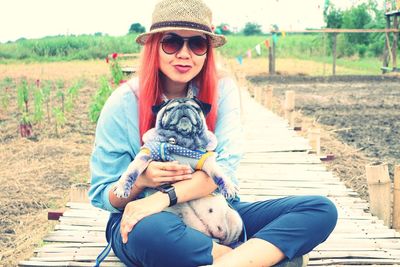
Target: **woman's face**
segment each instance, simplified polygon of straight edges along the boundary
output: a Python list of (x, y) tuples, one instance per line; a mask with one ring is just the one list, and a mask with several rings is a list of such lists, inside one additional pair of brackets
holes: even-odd
[[(206, 35), (198, 32), (186, 30), (178, 30), (176, 31), (171, 31), (164, 33), (159, 46), (159, 67), (161, 71), (171, 82), (181, 84), (186, 84), (196, 76), (201, 70), (205, 61), (207, 53), (200, 54), (204, 52), (204, 45), (203, 40), (207, 40)], [(182, 36), (185, 40), (182, 47), (180, 48), (179, 43), (183, 43), (181, 38)], [(207, 47), (206, 52), (208, 48), (208, 41), (206, 41)], [(197, 38), (203, 38), (200, 40)], [(186, 39), (191, 37), (191, 39)]]

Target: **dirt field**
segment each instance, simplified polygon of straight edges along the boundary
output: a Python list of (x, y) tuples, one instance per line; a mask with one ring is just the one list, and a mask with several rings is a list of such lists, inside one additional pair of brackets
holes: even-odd
[[(400, 164), (400, 145), (399, 141), (400, 133), (400, 79), (396, 77), (362, 77), (358, 76), (332, 77), (327, 79), (323, 77), (273, 77), (269, 78), (264, 75), (255, 75), (247, 77), (252, 85), (259, 86), (272, 85), (274, 89), (274, 94), (282, 104), (286, 90), (294, 90), (296, 95), (297, 125), (307, 128), (312, 123), (322, 128), (322, 145), (323, 154), (331, 153), (335, 155), (336, 159), (326, 165), (332, 170), (349, 186), (358, 192), (362, 198), (367, 199), (368, 195), (365, 174), (365, 165), (377, 161), (387, 162), (392, 181), (394, 165)], [(278, 105), (276, 112), (283, 112)]]
[[(0, 98), (6, 89), (11, 96), (9, 105), (6, 109), (0, 106), (0, 208), (0, 266), (15, 266), (17, 262), (32, 255), (34, 248), (40, 246), (42, 237), (54, 226), (54, 222), (47, 220), (47, 210), (63, 208), (68, 198), (70, 185), (77, 182), (87, 182), (89, 175), (89, 159), (92, 146), (95, 126), (88, 119), (87, 112), (89, 103), (98, 85), (98, 80), (101, 75), (108, 74), (108, 67), (102, 60), (89, 62), (73, 62), (61, 63), (0, 65), (0, 82), (7, 76), (17, 81), (24, 76), (31, 80), (51, 80), (64, 79), (67, 85), (78, 79), (84, 79), (84, 86), (79, 93), (79, 100), (72, 112), (67, 114), (67, 124), (56, 137), (53, 122), (33, 126), (34, 138), (28, 139), (19, 137), (16, 101), (16, 89), (14, 85), (7, 89), (0, 87)], [(296, 107), (303, 116), (299, 121), (310, 123), (317, 121), (324, 129), (322, 139), (323, 153), (335, 153), (336, 159), (327, 165), (350, 186), (356, 189), (363, 197), (367, 197), (364, 173), (364, 165), (377, 158), (393, 163), (400, 158), (398, 141), (400, 128), (399, 116), (400, 91), (395, 82), (340, 82), (336, 83), (307, 80), (300, 81), (291, 81), (288, 77), (285, 81), (268, 80), (263, 72), (266, 68), (265, 62), (255, 60), (240, 66), (231, 62), (226, 63), (237, 73), (243, 73), (248, 76), (247, 81), (241, 81), (241, 86), (263, 86), (273, 84), (276, 97), (274, 110), (280, 113), (279, 104), (285, 90), (296, 90)], [(282, 73), (293, 75), (299, 74), (296, 70), (301, 66), (306, 66), (299, 77), (304, 77), (323, 66), (296, 61), (294, 67), (292, 63), (285, 66), (281, 60)]]
[[(59, 137), (55, 135), (54, 117), (49, 124), (46, 120), (38, 125), (33, 125), (33, 136), (29, 139), (20, 137), (18, 127), (18, 109), (16, 103), (16, 89), (15, 85), (5, 88), (0, 86), (0, 98), (6, 90), (10, 96), (8, 108), (0, 107), (0, 182), (1, 186), (0, 199), (0, 266), (16, 266), (18, 261), (25, 259), (32, 254), (35, 247), (40, 246), (42, 237), (54, 226), (55, 222), (47, 220), (47, 210), (52, 209), (59, 209), (64, 207), (69, 195), (69, 189), (72, 183), (87, 182), (89, 177), (89, 156), (92, 148), (95, 125), (88, 120), (88, 108), (90, 100), (95, 90), (99, 76), (108, 74), (108, 66), (102, 61), (94, 62), (69, 62), (61, 63), (0, 65), (0, 83), (6, 77), (12, 78), (14, 84), (25, 76), (31, 83), (37, 79), (54, 81), (62, 78), (67, 88), (78, 79), (84, 80), (84, 86), (79, 91), (79, 96), (72, 111), (66, 114), (66, 126), (59, 130)], [(52, 92), (51, 99), (55, 98), (56, 93)]]

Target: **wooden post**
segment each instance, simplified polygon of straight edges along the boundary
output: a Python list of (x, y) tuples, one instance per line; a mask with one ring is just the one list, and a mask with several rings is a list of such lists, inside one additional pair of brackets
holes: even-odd
[(336, 74), (336, 62), (337, 54), (336, 56), (337, 52), (336, 48), (337, 46), (337, 33), (333, 33), (333, 37), (332, 52), (333, 59), (332, 70), (332, 75), (335, 76)]
[(269, 49), (269, 74), (274, 75), (275, 73), (275, 59), (274, 44), (271, 48), (271, 46), (267, 49)]
[(272, 110), (272, 105), (273, 101), (272, 103), (273, 93), (273, 87), (271, 86), (267, 86), (267, 88), (263, 91), (264, 93), (264, 106), (265, 106), (270, 110)]
[[(386, 68), (389, 66), (389, 52), (390, 54), (389, 47), (389, 34), (387, 31), (385, 34), (386, 36), (385, 41), (385, 45), (383, 55), (383, 67)], [(390, 17), (391, 16), (386, 16), (386, 29), (389, 29), (391, 24)]]
[(273, 40), (275, 40), (274, 35), (278, 33), (273, 32), (272, 35), (272, 46), (269, 47), (269, 74), (274, 75), (276, 72), (276, 42)]
[(285, 92), (285, 101), (284, 103), (285, 119), (288, 121), (291, 128), (294, 128), (294, 118), (295, 100), (295, 92), (291, 90)]
[[(399, 32), (395, 32), (394, 34), (393, 32), (393, 37), (392, 54), (392, 64), (393, 70), (396, 70), (397, 68), (397, 51), (399, 36)], [(393, 27), (394, 29), (398, 29), (399, 26), (398, 21), (398, 16), (396, 15), (394, 16)]]
[(313, 152), (315, 152), (318, 157), (320, 154), (320, 129), (318, 128), (310, 128), (308, 131), (308, 139)]
[(388, 167), (387, 163), (377, 162), (366, 165), (366, 174), (369, 193), (370, 205), (370, 209), (372, 214), (383, 220), (386, 226), (390, 226), (391, 210), (391, 184), (389, 176)]
[(256, 88), (255, 86), (254, 93), (254, 97), (257, 102), (262, 104), (263, 102), (263, 88), (262, 88), (258, 86)]
[(91, 184), (85, 183), (79, 183), (71, 185), (70, 196), (70, 202), (74, 202), (89, 203), (88, 192), (90, 185)]
[(396, 165), (394, 171), (394, 179), (393, 204), (393, 228), (397, 230), (398, 231), (400, 231), (400, 165)]

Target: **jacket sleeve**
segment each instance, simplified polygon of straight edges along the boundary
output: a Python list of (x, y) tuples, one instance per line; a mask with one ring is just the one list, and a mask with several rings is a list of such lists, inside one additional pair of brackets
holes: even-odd
[(219, 89), (218, 112), (215, 132), (218, 142), (216, 152), (218, 153), (217, 162), (230, 177), (235, 184), (239, 184), (235, 173), (242, 156), (242, 145), (243, 135), (241, 119), (241, 113), (240, 94), (239, 89), (233, 79), (229, 78), (225, 78), (220, 80), (218, 85)]
[(136, 142), (132, 140), (139, 139), (139, 135), (136, 129), (138, 129), (137, 124), (137, 101), (133, 94), (129, 89), (123, 88), (117, 88), (106, 102), (103, 108), (97, 124), (94, 147), (92, 152), (90, 165), (91, 175), (91, 186), (89, 192), (89, 197), (93, 205), (102, 209), (112, 212), (119, 212), (121, 211), (112, 206), (109, 200), (109, 191), (125, 170), (133, 159), (139, 146), (138, 140)]

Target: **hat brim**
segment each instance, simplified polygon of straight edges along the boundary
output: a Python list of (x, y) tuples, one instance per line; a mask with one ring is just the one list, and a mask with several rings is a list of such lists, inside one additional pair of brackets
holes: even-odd
[(194, 31), (206, 34), (207, 35), (211, 38), (211, 45), (214, 47), (219, 47), (224, 45), (227, 41), (226, 37), (224, 35), (220, 35), (201, 30), (189, 28), (179, 27), (180, 28), (174, 27), (164, 27), (162, 28), (153, 30), (149, 32), (140, 34), (136, 38), (136, 42), (141, 45), (145, 44), (149, 36), (155, 33), (178, 30), (187, 30)]

